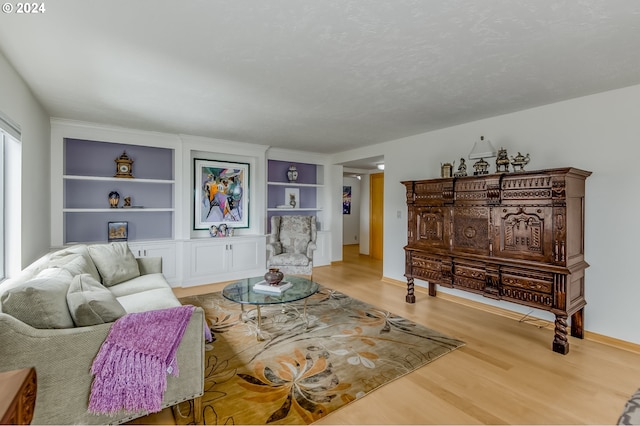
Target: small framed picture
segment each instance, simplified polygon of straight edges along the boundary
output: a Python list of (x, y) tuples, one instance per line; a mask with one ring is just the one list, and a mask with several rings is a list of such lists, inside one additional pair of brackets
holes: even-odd
[(127, 241), (128, 237), (128, 222), (124, 221), (118, 222), (108, 222), (108, 242), (119, 241)]
[(300, 195), (299, 188), (285, 188), (285, 197), (284, 204), (290, 208), (300, 208)]

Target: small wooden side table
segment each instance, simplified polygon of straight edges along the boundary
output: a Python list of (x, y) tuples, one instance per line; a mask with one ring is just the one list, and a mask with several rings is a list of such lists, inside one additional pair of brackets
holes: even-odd
[(37, 384), (36, 372), (34, 368), (26, 368), (24, 369), (4, 372), (0, 373), (0, 424), (24, 425), (30, 424), (33, 418), (36, 398)]

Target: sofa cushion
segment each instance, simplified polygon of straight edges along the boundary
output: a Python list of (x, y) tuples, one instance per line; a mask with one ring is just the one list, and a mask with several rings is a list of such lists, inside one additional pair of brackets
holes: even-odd
[(89, 253), (88, 248), (86, 245), (81, 244), (68, 247), (64, 249), (55, 252), (50, 255), (48, 266), (53, 267), (65, 268), (70, 271), (72, 276), (84, 273), (90, 273), (96, 280), (100, 280), (100, 276)]
[(162, 309), (181, 306), (181, 304), (176, 297), (170, 288), (159, 288), (118, 297), (117, 299), (124, 308), (127, 313), (142, 312), (152, 310)]
[(122, 283), (111, 286), (108, 289), (116, 298), (128, 295), (161, 288), (171, 288), (164, 277), (162, 273), (151, 273), (153, 274), (142, 275)]
[(35, 328), (44, 329), (53, 329), (74, 328), (74, 323), (67, 306), (67, 291), (73, 277), (67, 270), (59, 268), (49, 268), (42, 271), (32, 279), (6, 291), (1, 297), (2, 311)]
[(100, 274), (103, 284), (108, 287), (128, 280), (140, 276), (138, 264), (134, 256), (126, 242), (113, 242), (108, 244), (97, 244), (88, 246), (89, 253), (95, 264)]
[(112, 293), (98, 281), (89, 274), (82, 274), (74, 276), (67, 293), (67, 301), (69, 311), (76, 326), (81, 327), (112, 322), (126, 314), (125, 310)]
[(273, 256), (269, 260), (269, 265), (295, 266), (305, 266), (309, 264), (310, 260), (306, 255), (299, 253), (285, 253)]

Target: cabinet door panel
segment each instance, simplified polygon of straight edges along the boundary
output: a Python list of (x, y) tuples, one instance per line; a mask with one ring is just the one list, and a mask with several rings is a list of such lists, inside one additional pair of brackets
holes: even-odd
[(232, 271), (238, 271), (258, 268), (265, 265), (260, 265), (261, 257), (259, 254), (259, 244), (255, 241), (244, 241), (242, 242), (235, 242), (230, 245), (231, 258), (230, 263), (231, 263), (230, 267)]
[(416, 207), (414, 214), (414, 219), (412, 224), (413, 228), (413, 243), (417, 246), (428, 248), (440, 248), (445, 249), (449, 247), (450, 233), (450, 209), (446, 207)]
[(227, 270), (227, 245), (223, 243), (215, 244), (208, 243), (210, 244), (193, 244), (191, 247), (191, 276), (206, 276), (204, 275), (214, 276)]
[(479, 254), (489, 254), (490, 240), (490, 212), (489, 207), (463, 207), (454, 207), (453, 212), (453, 222), (455, 225), (453, 228), (453, 248), (457, 251), (474, 253)]
[(529, 207), (517, 206), (494, 208), (494, 223), (496, 227), (493, 254), (500, 257), (539, 261), (552, 262), (553, 258), (552, 223), (552, 208), (535, 206)]
[(162, 257), (162, 267), (163, 275), (168, 279), (166, 280), (171, 281), (177, 276), (176, 263), (176, 251), (174, 245), (149, 245), (144, 247), (144, 257)]

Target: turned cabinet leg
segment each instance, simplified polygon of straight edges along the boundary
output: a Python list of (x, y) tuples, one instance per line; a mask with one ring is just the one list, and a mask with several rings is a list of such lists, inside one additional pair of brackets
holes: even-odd
[(435, 283), (429, 282), (428, 287), (429, 288), (428, 292), (429, 296), (436, 297), (437, 293), (436, 289), (436, 285)]
[(571, 336), (579, 338), (584, 338), (583, 317), (584, 319), (584, 308), (583, 308), (573, 314), (571, 318)]
[(553, 344), (553, 351), (564, 355), (569, 352), (569, 344), (567, 334), (567, 316), (565, 315), (556, 314), (555, 327), (555, 332)]
[(416, 297), (415, 299), (414, 288), (414, 280), (412, 277), (407, 279), (407, 289), (406, 302), (409, 303), (415, 303)]

